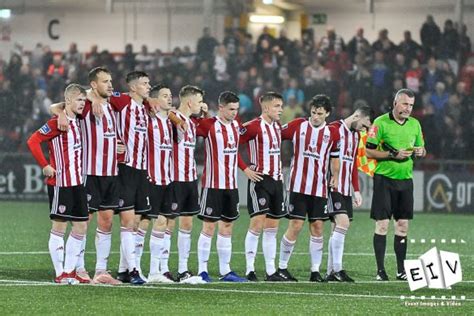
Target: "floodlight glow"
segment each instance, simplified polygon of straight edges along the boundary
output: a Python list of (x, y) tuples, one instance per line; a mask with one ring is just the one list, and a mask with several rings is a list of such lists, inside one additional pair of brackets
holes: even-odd
[(262, 15), (251, 15), (250, 18), (250, 22), (254, 23), (269, 24), (281, 24), (285, 22), (285, 21), (284, 17), (280, 16)]
[(268, 4), (273, 4), (273, 0), (263, 0), (263, 2), (262, 0), (263, 4), (270, 5)]
[(0, 9), (0, 18), (2, 18), (7, 19), (11, 17), (11, 10), (9, 9)]

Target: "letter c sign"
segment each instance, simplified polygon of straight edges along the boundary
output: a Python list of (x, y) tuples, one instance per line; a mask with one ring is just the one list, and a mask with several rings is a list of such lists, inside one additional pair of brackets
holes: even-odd
[(59, 25), (60, 23), (58, 19), (54, 19), (50, 21), (48, 25), (48, 34), (50, 39), (54, 40), (58, 40), (60, 36), (54, 33), (53, 30), (53, 29), (55, 25)]

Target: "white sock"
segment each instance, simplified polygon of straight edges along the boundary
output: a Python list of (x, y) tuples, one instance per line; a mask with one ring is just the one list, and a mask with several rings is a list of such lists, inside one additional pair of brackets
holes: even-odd
[(163, 250), (164, 232), (160, 232), (158, 231), (152, 230), (150, 237), (150, 243), (149, 241), (150, 249), (150, 270), (149, 274), (151, 275), (160, 273), (160, 258)]
[(333, 270), (332, 252), (332, 238), (333, 234), (332, 231), (328, 242), (328, 251), (327, 268), (327, 274), (330, 274)]
[(309, 249), (310, 256), (311, 260), (311, 272), (319, 272), (320, 267), (322, 259), (323, 245), (323, 236), (319, 237), (314, 236), (310, 236)]
[(160, 261), (160, 267), (161, 273), (164, 273), (169, 272), (168, 262), (169, 260), (171, 241), (171, 232), (168, 230), (166, 230), (164, 236), (163, 242), (163, 246)]
[(280, 247), (279, 268), (282, 269), (287, 269), (289, 260), (293, 251), (296, 241), (297, 240), (293, 241), (288, 240), (286, 236), (284, 235), (280, 243)]
[(232, 242), (231, 235), (225, 235), (218, 234), (216, 245), (219, 261), (219, 266), (220, 276), (224, 276), (230, 272), (231, 272), (230, 265), (231, 256), (232, 252)]
[(198, 246), (197, 244), (198, 250), (197, 254), (198, 258), (198, 273), (204, 272), (208, 272), (208, 262), (210, 254), (212, 241), (212, 236), (207, 235), (203, 232), (201, 232), (198, 241)]
[(347, 230), (344, 228), (336, 226), (334, 230), (332, 238), (333, 238), (331, 247), (333, 258), (332, 257), (333, 262), (334, 272), (338, 272), (342, 270), (342, 260), (344, 248), (345, 234), (346, 236)]
[(178, 233), (178, 254), (179, 260), (178, 269), (178, 273), (182, 273), (188, 271), (188, 260), (190, 251), (191, 241), (191, 231), (188, 231), (180, 229)]
[(112, 232), (104, 232), (98, 229), (96, 231), (95, 245), (96, 247), (96, 271), (105, 272), (107, 269), (107, 264), (111, 249)]
[(85, 269), (85, 261), (84, 261), (86, 242), (86, 236), (85, 234), (82, 242), (80, 251), (77, 262), (76, 266), (76, 270), (79, 271), (84, 271)]
[(137, 269), (141, 274), (141, 259), (143, 252), (145, 239), (146, 231), (142, 230), (143, 229), (138, 229), (138, 230), (135, 234), (135, 258)]
[(276, 272), (275, 266), (275, 262), (277, 243), (276, 237), (278, 228), (268, 228), (263, 230), (262, 246), (265, 262), (266, 268), (266, 272), (269, 276)]
[(122, 261), (119, 268), (119, 272), (123, 272), (128, 269), (130, 272), (136, 269), (135, 248), (135, 238), (134, 233), (132, 228), (121, 227), (121, 231), (120, 235), (121, 241), (121, 255), (124, 261), (122, 266)]
[(48, 245), (50, 256), (56, 273), (56, 277), (60, 276), (63, 272), (64, 250), (64, 233), (58, 232), (51, 229)]
[(259, 238), (259, 234), (250, 230), (248, 230), (245, 240), (245, 246), (246, 268), (246, 275), (250, 272), (255, 271), (255, 267), (254, 265), (258, 246)]
[(66, 243), (64, 268), (64, 272), (69, 273), (75, 270), (75, 269), (81, 249), (82, 242), (85, 236), (71, 232), (68, 238)]

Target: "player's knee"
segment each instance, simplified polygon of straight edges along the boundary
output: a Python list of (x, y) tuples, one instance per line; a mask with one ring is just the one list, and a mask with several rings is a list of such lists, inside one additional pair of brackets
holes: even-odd
[(203, 233), (209, 236), (213, 236), (214, 235), (215, 227), (215, 223), (213, 222), (208, 221), (204, 221), (203, 223), (202, 230)]
[(73, 224), (72, 231), (77, 234), (84, 235), (86, 234), (87, 230), (87, 222), (73, 222)]
[(163, 216), (159, 216), (155, 221), (154, 219), (153, 226), (153, 230), (158, 231), (165, 231), (167, 227), (166, 217), (165, 219)]
[(56, 232), (63, 233), (63, 235), (66, 231), (67, 227), (67, 222), (63, 221), (59, 221), (53, 220), (52, 223), (52, 230)]
[(264, 221), (264, 228), (278, 228), (279, 224), (279, 219), (267, 218), (265, 218)]
[(304, 221), (300, 220), (290, 220), (289, 224), (288, 229), (289, 230), (297, 234), (301, 231), (303, 227)]
[(142, 219), (139, 223), (138, 228), (142, 230), (147, 231), (149, 226), (150, 220), (145, 218), (145, 220), (143, 217)]
[(317, 237), (321, 237), (323, 235), (324, 227), (324, 222), (322, 221), (315, 221), (309, 224), (311, 225), (309, 225), (311, 236)]
[(375, 232), (379, 235), (386, 235), (388, 231), (388, 225), (389, 221), (387, 220), (383, 220), (381, 221), (377, 221), (376, 224)]
[(408, 230), (408, 220), (399, 220), (395, 222), (395, 232), (397, 235), (404, 236), (407, 234)]
[(97, 225), (99, 229), (100, 230), (106, 232), (110, 232), (112, 229), (113, 220), (113, 216), (103, 215), (98, 215), (97, 218)]
[(192, 217), (188, 216), (182, 216), (184, 217), (180, 217), (179, 228), (183, 230), (190, 231), (192, 230)]
[(167, 229), (171, 232), (174, 231), (176, 221), (174, 220), (176, 219), (167, 219), (167, 223), (166, 225)]
[(250, 230), (257, 233), (261, 233), (263, 229), (263, 227), (265, 220), (265, 215), (259, 215), (252, 217), (250, 221), (249, 230)]
[(345, 214), (337, 214), (335, 217), (336, 226), (343, 228), (347, 230), (348, 229), (350, 225), (350, 221), (348, 216)]

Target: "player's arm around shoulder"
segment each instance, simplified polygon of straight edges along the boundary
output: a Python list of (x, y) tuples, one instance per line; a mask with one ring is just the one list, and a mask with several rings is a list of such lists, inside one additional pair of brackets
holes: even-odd
[(281, 130), (281, 136), (282, 140), (292, 140), (294, 136), (295, 133), (299, 127), (306, 120), (303, 118), (297, 118), (284, 125), (282, 125)]

